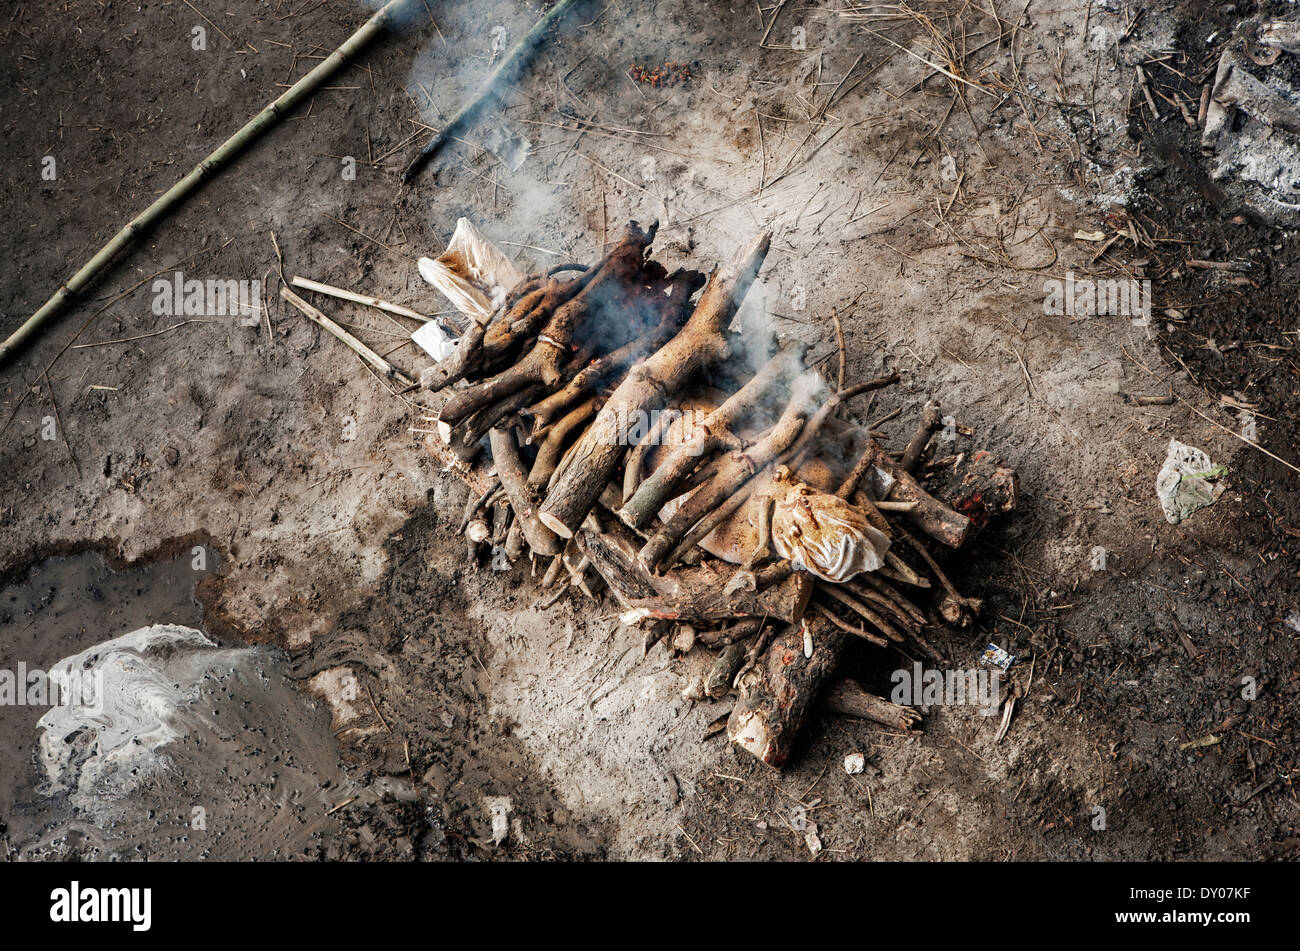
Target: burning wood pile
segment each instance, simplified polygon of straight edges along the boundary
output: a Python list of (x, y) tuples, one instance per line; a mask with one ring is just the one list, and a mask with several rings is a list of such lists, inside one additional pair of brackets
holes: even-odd
[(898, 458), (882, 449), (870, 432), (839, 416), (853, 397), (900, 382), (897, 373), (846, 387), (842, 334), (839, 379), (833, 388), (804, 365), (805, 346), (787, 342), (759, 359), (728, 330), (768, 251), (769, 237), (760, 236), (713, 274), (667, 269), (648, 256), (656, 232), (631, 223), (600, 261), (525, 276), (463, 219), (447, 252), (420, 267), (469, 321), (453, 348), (421, 375), (422, 388), (449, 394), (425, 440), (427, 451), (461, 475), (472, 491), (460, 528), (476, 563), (492, 544), (496, 559), (548, 559), (543, 581), (550, 604), (573, 588), (595, 598), (607, 587), (621, 608), (623, 623), (642, 627), (646, 649), (672, 632), (675, 649), (706, 648), (717, 652), (708, 675), (683, 694), (692, 699), (738, 697), (725, 725), (730, 739), (773, 767), (782, 767), (822, 688), (836, 707), (907, 729), (917, 716), (832, 677), (847, 644), (855, 637), (883, 647), (899, 644), (941, 660), (922, 634), (932, 620), (967, 625), (981, 604), (955, 590), (929, 548), (960, 550), (978, 527), (1016, 504), (1016, 475), (982, 452), (942, 460), (942, 501), (917, 479), (932, 433), (943, 425), (937, 403), (926, 403), (918, 431)]

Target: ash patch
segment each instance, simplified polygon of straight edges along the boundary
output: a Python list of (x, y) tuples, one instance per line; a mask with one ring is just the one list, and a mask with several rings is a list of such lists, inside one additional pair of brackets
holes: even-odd
[(56, 557), (40, 563), (0, 592), (0, 667), (57, 668), (61, 663), (106, 671), (103, 710), (72, 723), (69, 708), (16, 706), (0, 708), (4, 769), (0, 771), (0, 815), (10, 853), (27, 860), (180, 860), (314, 857), (328, 828), (327, 811), (348, 794), (325, 710), (285, 678), (286, 655), (272, 647), (215, 643), (200, 632), (204, 612), (194, 593), (201, 577), (188, 551), (182, 557), (114, 569), (96, 552)]

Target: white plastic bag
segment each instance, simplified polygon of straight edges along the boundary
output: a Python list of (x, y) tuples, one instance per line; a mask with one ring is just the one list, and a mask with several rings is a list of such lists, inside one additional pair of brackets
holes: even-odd
[(425, 257), (419, 259), (418, 266), (421, 276), (446, 296), (457, 310), (476, 322), (486, 323), (507, 294), (524, 276), (501, 250), (484, 237), (468, 219), (461, 217), (446, 250), (436, 259)]

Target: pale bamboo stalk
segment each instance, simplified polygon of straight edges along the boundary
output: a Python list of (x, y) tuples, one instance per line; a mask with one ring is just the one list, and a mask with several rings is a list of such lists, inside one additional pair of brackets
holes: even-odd
[(405, 387), (415, 387), (415, 383), (398, 369), (318, 309), (297, 295), (286, 286), (281, 285), (280, 296), (299, 310), (306, 316), (355, 352), (364, 360), (381, 373)]
[(295, 276), (290, 281), (290, 285), (347, 301), (364, 305), (392, 314), (427, 323), (430, 318), (414, 310), (377, 297), (360, 294), (319, 282)]
[(218, 172), (264, 132), (279, 121), (310, 93), (391, 23), (402, 7), (412, 0), (391, 0), (328, 57), (260, 112), (121, 230), (79, 270), (39, 309), (0, 345), (0, 364), (30, 338), (76, 294), (89, 284), (119, 253), (160, 220), (204, 181)]

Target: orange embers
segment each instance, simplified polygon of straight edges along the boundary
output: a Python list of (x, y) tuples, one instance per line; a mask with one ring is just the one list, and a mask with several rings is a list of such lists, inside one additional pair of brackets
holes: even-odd
[(648, 68), (635, 63), (631, 64), (629, 68), (629, 74), (634, 80), (657, 88), (670, 86), (687, 81), (691, 78), (691, 70), (689, 64), (675, 61), (666, 61), (660, 66)]

